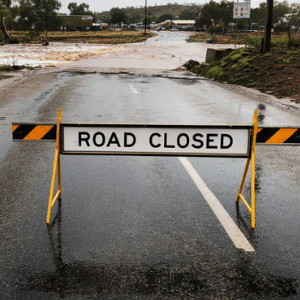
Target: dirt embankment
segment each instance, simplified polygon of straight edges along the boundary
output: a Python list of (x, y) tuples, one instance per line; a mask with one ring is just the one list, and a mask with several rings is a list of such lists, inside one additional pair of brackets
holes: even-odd
[(290, 101), (300, 103), (300, 34), (297, 32), (293, 32), (289, 36), (287, 32), (272, 34), (271, 43), (271, 51), (264, 54), (260, 53), (261, 43), (263, 36), (263, 32), (255, 32), (245, 37), (245, 33), (239, 33), (236, 35), (233, 33), (222, 34), (210, 36), (202, 33), (190, 37), (190, 42), (203, 42), (223, 44), (234, 43), (243, 44), (247, 41), (248, 48), (231, 51), (225, 55), (218, 58), (208, 66), (196, 66), (192, 68), (195, 73), (224, 82), (257, 89), (262, 92), (276, 96), (278, 98), (290, 98)]
[(265, 54), (261, 54), (258, 50), (252, 48), (230, 51), (229, 55), (216, 60), (208, 66), (193, 64), (187, 67), (197, 74), (223, 82), (226, 82), (256, 89), (262, 92), (276, 96), (278, 98), (290, 98), (290, 102), (300, 103), (300, 49), (288, 50), (284, 51), (276, 48)]

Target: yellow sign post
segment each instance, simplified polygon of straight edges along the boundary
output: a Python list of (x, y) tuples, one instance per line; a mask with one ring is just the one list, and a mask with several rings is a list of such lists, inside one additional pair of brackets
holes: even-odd
[[(60, 153), (60, 134), (61, 114), (61, 108), (59, 108), (59, 112), (57, 121), (56, 132), (56, 148), (55, 152), (53, 170), (51, 184), (49, 199), (47, 215), (46, 223), (48, 224), (50, 223), (51, 215), (51, 211), (57, 199), (61, 199), (61, 174)], [(57, 172), (58, 182), (58, 190), (54, 198), (53, 198), (56, 179), (56, 174)]]
[[(250, 213), (251, 215), (251, 227), (255, 229), (255, 158), (256, 138), (258, 129), (257, 114), (257, 110), (255, 110), (254, 115), (253, 123), (252, 136), (251, 155), (247, 160), (246, 164), (241, 183), (239, 189), (236, 201), (238, 203), (240, 198)], [(242, 194), (242, 192), (250, 163), (251, 161), (251, 207), (245, 199)]]

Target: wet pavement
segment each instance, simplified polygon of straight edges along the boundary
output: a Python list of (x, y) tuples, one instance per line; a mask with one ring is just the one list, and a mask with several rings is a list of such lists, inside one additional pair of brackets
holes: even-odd
[[(63, 108), (62, 122), (112, 123), (191, 124), (251, 124), (254, 110), (258, 108), (260, 125), (299, 125), (299, 111), (270, 103), (269, 98), (238, 90), (206, 80), (162, 78), (121, 74), (79, 74), (59, 72), (35, 75), (23, 81), (16, 81), (13, 89), (11, 85), (2, 87), (0, 105), (0, 183), (1, 187), (0, 222), (0, 299), (299, 299), (299, 193), (299, 147), (257, 146), (256, 182), (257, 208), (257, 228), (250, 230), (250, 217), (242, 203), (236, 208), (235, 200), (246, 159), (210, 158), (189, 158), (190, 162), (255, 249), (255, 253), (247, 253), (236, 248), (177, 157), (83, 156), (62, 156), (62, 199), (53, 210), (51, 227), (45, 224), (55, 145), (50, 142), (11, 142), (11, 121), (56, 122), (58, 106)], [(244, 194), (249, 198), (250, 182), (247, 178)]]

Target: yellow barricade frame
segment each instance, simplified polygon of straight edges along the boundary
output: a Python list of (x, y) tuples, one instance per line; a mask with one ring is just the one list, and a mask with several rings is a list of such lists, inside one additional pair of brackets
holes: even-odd
[[(237, 203), (239, 203), (240, 198), (250, 213), (251, 215), (251, 227), (255, 229), (255, 156), (256, 140), (258, 129), (257, 115), (258, 111), (256, 110), (255, 109), (253, 122), (252, 137), (251, 154), (249, 158), (247, 160), (242, 179), (240, 185), (236, 200)], [(243, 196), (242, 193), (245, 181), (248, 171), (250, 163), (251, 161), (251, 207), (248, 203)]]
[[(255, 156), (256, 140), (258, 129), (257, 114), (257, 110), (255, 110), (253, 119), (252, 138), (251, 151), (250, 156), (247, 160), (242, 178), (236, 200), (238, 204), (240, 199), (242, 200), (251, 215), (251, 227), (255, 229)], [(51, 184), (49, 198), (47, 214), (46, 223), (49, 224), (51, 217), (51, 212), (54, 205), (58, 199), (61, 199), (61, 190), (62, 192), (61, 183), (61, 161), (60, 157), (61, 151), (61, 144), (60, 140), (61, 136), (60, 130), (61, 120), (61, 115), (62, 111), (59, 107), (58, 116), (56, 130), (56, 149), (55, 151), (53, 168)], [(243, 189), (246, 178), (251, 161), (251, 207), (245, 199), (242, 194)], [(56, 173), (57, 175), (57, 180), (58, 190), (56, 194), (53, 199), (56, 180)]]
[[(50, 223), (51, 215), (51, 211), (57, 199), (61, 199), (61, 173), (60, 146), (60, 134), (61, 114), (62, 111), (60, 107), (59, 109), (57, 122), (56, 131), (56, 148), (55, 152), (53, 170), (51, 183), (49, 199), (47, 215), (46, 223), (48, 224)], [(56, 179), (56, 173), (57, 173), (58, 180), (57, 178), (58, 184), (58, 190), (54, 198), (53, 198)]]

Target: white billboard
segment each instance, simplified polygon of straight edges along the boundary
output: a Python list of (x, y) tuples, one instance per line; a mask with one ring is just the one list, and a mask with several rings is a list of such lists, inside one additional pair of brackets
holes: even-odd
[(250, 18), (251, 4), (251, 2), (236, 2), (238, 3), (234, 3), (233, 18), (236, 19)]

